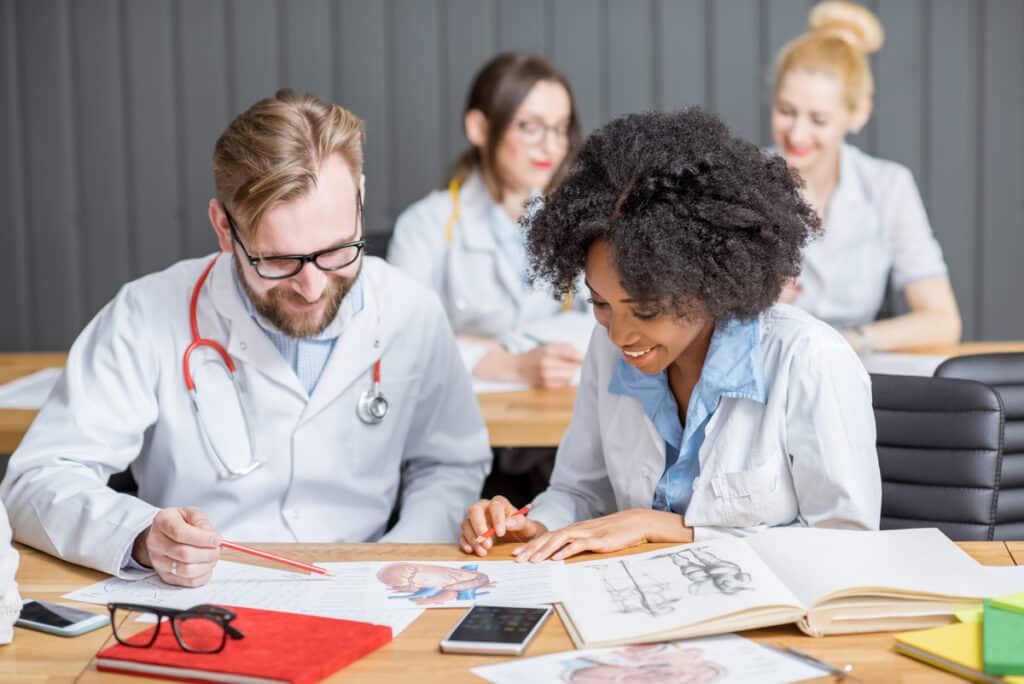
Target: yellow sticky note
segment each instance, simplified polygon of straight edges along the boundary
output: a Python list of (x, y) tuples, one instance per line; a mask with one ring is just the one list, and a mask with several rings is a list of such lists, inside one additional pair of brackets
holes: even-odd
[(992, 599), (991, 604), (1005, 610), (1024, 613), (1024, 591)]
[(954, 614), (957, 620), (961, 622), (979, 622), (982, 620), (983, 612), (982, 610), (968, 609), (954, 611)]

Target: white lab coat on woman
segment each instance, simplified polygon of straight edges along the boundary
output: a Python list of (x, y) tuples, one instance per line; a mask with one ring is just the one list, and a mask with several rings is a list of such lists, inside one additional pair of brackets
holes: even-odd
[[(545, 337), (545, 321), (550, 321), (550, 328), (567, 334), (567, 342), (587, 338), (594, 320), (579, 313), (591, 310), (583, 297), (575, 296), (568, 316), (563, 316), (563, 302), (554, 299), (548, 289), (531, 286), (527, 281), (528, 259), (526, 253), (524, 230), (491, 197), (479, 172), (474, 172), (466, 178), (458, 194), (458, 220), (452, 225), (450, 242), (446, 228), (455, 208), (449, 190), (435, 191), (408, 207), (398, 218), (388, 251), (388, 261), (438, 293), (453, 329), (459, 335), (499, 339), (513, 353), (522, 353), (535, 345), (518, 334), (528, 327), (536, 336)], [(487, 350), (480, 345), (460, 344), (467, 368), (471, 370)]]
[[(182, 357), (191, 340), (188, 299), (210, 257), (182, 262), (128, 284), (90, 323), (72, 347), (64, 374), (10, 462), (0, 493), (8, 508), (16, 539), (70, 561), (117, 575), (128, 548), (161, 507), (200, 506), (223, 537), (243, 541), (315, 542), (414, 541), (451, 541), (467, 505), (477, 498), (491, 459), (485, 426), (445, 317), (436, 297), (379, 259), (365, 258), (362, 272), (364, 305), (345, 326), (311, 396), (272, 342), (247, 312), (232, 276), (233, 257), (221, 254), (200, 294), (198, 309), (199, 334), (222, 343), (238, 366), (243, 405), (252, 428), (255, 457), (266, 465), (239, 479), (222, 479), (203, 445), (183, 378)], [(371, 387), (373, 364), (381, 357), (381, 386), (391, 410), (381, 424), (367, 426), (355, 415), (358, 398)], [(105, 485), (109, 476), (130, 466), (139, 486), (138, 498), (116, 493)], [(212, 352), (192, 355), (193, 375), (210, 371), (203, 364), (222, 364)], [(390, 513), (400, 503), (400, 518), (384, 536)]]
[[(693, 528), (695, 540), (722, 535), (746, 535), (769, 526), (792, 524), (842, 528), (879, 529), (881, 489), (869, 379), (852, 349), (834, 329), (791, 306), (776, 305), (760, 316), (761, 352), (767, 403), (725, 396), (705, 427), (705, 439), (699, 451), (700, 469), (685, 516), (685, 524)], [(655, 488), (666, 467), (665, 442), (637, 399), (607, 391), (621, 350), (611, 342), (605, 329), (596, 327), (586, 359), (570, 426), (559, 447), (550, 487), (535, 500), (536, 510), (530, 516), (554, 530), (575, 522), (633, 508), (651, 509)]]

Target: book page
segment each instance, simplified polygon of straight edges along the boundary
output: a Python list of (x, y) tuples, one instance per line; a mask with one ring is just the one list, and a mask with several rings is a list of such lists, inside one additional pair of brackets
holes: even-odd
[(935, 528), (873, 531), (788, 527), (771, 529), (747, 538), (747, 542), (773, 571), (789, 586), (805, 605), (812, 606), (833, 593), (852, 588), (890, 589), (905, 592), (976, 598), (1005, 594), (1024, 587), (1024, 568), (983, 567)]
[(203, 587), (185, 588), (168, 585), (154, 575), (142, 580), (108, 579), (65, 595), (67, 599), (89, 603), (105, 604), (109, 602), (135, 603), (161, 607), (182, 609), (206, 603), (265, 609), (388, 625), (395, 637), (422, 613), (415, 605), (396, 605), (374, 600), (366, 595), (363, 586), (337, 581), (333, 578), (278, 570), (222, 560), (215, 567), (211, 580)]
[(468, 607), (478, 602), (505, 605), (534, 605), (560, 602), (566, 594), (566, 565), (560, 561), (548, 561), (537, 564), (467, 559), (463, 561), (440, 561), (400, 560), (385, 562), (347, 562), (318, 564), (337, 574), (336, 581), (358, 589), (367, 602), (399, 608), (437, 608)]
[(472, 668), (471, 673), (496, 684), (522, 684), (526, 682), (678, 682), (728, 684), (783, 684), (822, 676), (825, 671), (734, 634), (716, 637), (614, 648), (578, 650), (524, 659), (514, 659), (503, 663)]
[(564, 605), (584, 643), (605, 643), (651, 635), (757, 607), (785, 606), (803, 609), (798, 599), (774, 574), (741, 539), (725, 538), (613, 559), (575, 563), (567, 565), (569, 592)]

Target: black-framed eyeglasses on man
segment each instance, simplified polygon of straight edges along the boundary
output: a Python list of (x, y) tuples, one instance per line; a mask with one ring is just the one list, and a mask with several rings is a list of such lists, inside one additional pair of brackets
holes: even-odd
[[(279, 280), (291, 277), (300, 272), (306, 263), (313, 263), (320, 271), (330, 272), (339, 270), (355, 262), (365, 246), (365, 238), (304, 255), (286, 255), (267, 257), (253, 257), (242, 242), (235, 222), (226, 206), (222, 204), (233, 239), (240, 247), (247, 260), (261, 278), (269, 280)], [(359, 232), (362, 213), (361, 193), (356, 191), (356, 227)]]
[(237, 616), (234, 612), (219, 606), (204, 604), (185, 609), (172, 609), (141, 604), (119, 603), (107, 603), (115, 638), (122, 645), (135, 648), (148, 648), (154, 644), (164, 623), (168, 623), (179, 646), (186, 652), (205, 654), (217, 653), (223, 650), (229, 637), (234, 640), (243, 638), (244, 634), (230, 624)]

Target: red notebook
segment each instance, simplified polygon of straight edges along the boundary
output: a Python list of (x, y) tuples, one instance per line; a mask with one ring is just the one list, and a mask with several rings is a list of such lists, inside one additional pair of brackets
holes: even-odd
[(231, 624), (246, 635), (241, 640), (228, 639), (222, 652), (214, 654), (196, 654), (185, 652), (178, 645), (168, 622), (162, 625), (156, 642), (150, 648), (134, 648), (116, 644), (97, 654), (97, 668), (103, 671), (131, 673), (178, 680), (201, 682), (223, 682), (309, 684), (319, 681), (392, 640), (391, 627), (366, 623), (274, 611), (227, 606), (238, 616)]

